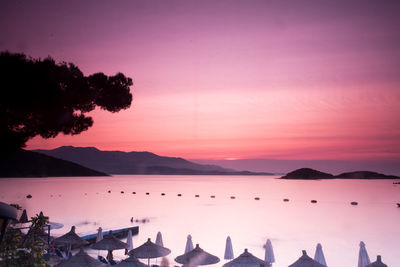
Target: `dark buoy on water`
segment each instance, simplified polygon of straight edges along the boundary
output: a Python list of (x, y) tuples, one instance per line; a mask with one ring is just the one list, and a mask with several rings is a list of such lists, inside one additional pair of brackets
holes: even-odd
[(198, 198), (200, 196), (197, 194), (194, 196)]
[(108, 193), (111, 193), (111, 190), (108, 190)]
[(29, 194), (25, 197), (29, 199), (32, 198), (32, 195)]
[(131, 222), (132, 224), (134, 220), (132, 216), (130, 220)]
[(177, 194), (178, 197), (179, 195), (179, 197), (183, 195), (181, 194)]
[(253, 198), (256, 200), (260, 200), (260, 198), (258, 197)]
[(121, 191), (121, 194), (124, 194), (124, 191)]
[(317, 203), (317, 200), (311, 200), (311, 203)]
[(352, 203), (351, 201), (351, 205), (358, 205), (358, 202), (353, 201)]
[(146, 195), (149, 195), (151, 193), (147, 192), (146, 191)]
[(165, 193), (161, 193), (162, 196), (165, 196)]
[(400, 208), (400, 203), (397, 203), (398, 208)]
[(136, 194), (136, 192), (132, 192), (132, 194)]
[(289, 199), (286, 198), (282, 200), (285, 202), (289, 202)]
[(229, 198), (234, 199), (235, 199), (235, 196), (232, 196)]

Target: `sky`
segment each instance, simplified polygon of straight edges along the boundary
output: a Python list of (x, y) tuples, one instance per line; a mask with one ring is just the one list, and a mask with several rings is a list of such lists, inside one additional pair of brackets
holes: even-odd
[(111, 76), (120, 71), (133, 79), (133, 101), (130, 109), (113, 114), (100, 110), (93, 111), (94, 126), (78, 136), (59, 136), (53, 139), (34, 138), (28, 142), (27, 149), (49, 149), (64, 145), (93, 146), (103, 150), (148, 151), (161, 155), (198, 159), (228, 160), (252, 158), (295, 160), (392, 160), (400, 157), (400, 1), (345, 1), (311, 0), (297, 1), (186, 0), (106, 1), (0, 1), (0, 51), (22, 52), (34, 58), (52, 56), (56, 61), (74, 62), (86, 76), (99, 71)]

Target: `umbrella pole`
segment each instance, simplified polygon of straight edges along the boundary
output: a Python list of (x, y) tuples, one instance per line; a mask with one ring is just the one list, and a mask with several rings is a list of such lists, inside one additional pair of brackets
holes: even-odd
[(150, 267), (150, 258), (148, 258), (148, 267)]

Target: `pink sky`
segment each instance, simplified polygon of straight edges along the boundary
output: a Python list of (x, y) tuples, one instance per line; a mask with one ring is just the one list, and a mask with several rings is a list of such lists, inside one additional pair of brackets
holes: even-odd
[(396, 1), (242, 1), (235, 0), (206, 1), (99, 1), (38, 1), (32, 2), (0, 1), (0, 50), (25, 53), (34, 57), (52, 56), (58, 61), (74, 62), (86, 75), (100, 71), (110, 75), (120, 71), (133, 78), (133, 103), (130, 109), (113, 114), (98, 110), (93, 112), (94, 126), (78, 136), (62, 136), (46, 140), (35, 138), (28, 143), (28, 149), (53, 148), (63, 145), (92, 146), (105, 150), (150, 151), (161, 155), (211, 159), (256, 158), (301, 159), (331, 159), (400, 158), (400, 30), (399, 25), (400, 4)]

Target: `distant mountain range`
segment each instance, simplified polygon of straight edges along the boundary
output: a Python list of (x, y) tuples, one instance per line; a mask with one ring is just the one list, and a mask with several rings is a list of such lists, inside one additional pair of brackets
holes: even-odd
[(317, 169), (324, 172), (331, 173), (343, 173), (355, 170), (367, 170), (379, 173), (383, 173), (400, 176), (400, 158), (370, 159), (348, 159), (338, 160), (334, 159), (316, 160), (274, 159), (262, 158), (250, 158), (248, 159), (213, 160), (207, 159), (189, 159), (190, 161), (201, 164), (211, 164), (220, 166), (224, 168), (239, 170), (245, 170), (253, 172), (264, 172), (264, 171), (282, 174), (288, 173), (299, 168), (308, 168)]
[(51, 150), (33, 150), (36, 152), (57, 158), (73, 162), (94, 170), (110, 174), (171, 174), (204, 175), (274, 175), (271, 173), (259, 172), (236, 171), (231, 169), (227, 169), (214, 165), (206, 165), (194, 163), (181, 158), (173, 157), (164, 157), (148, 152), (133, 152), (111, 151), (102, 151), (94, 147), (80, 147), (64, 146)]
[(322, 172), (309, 168), (302, 168), (291, 172), (280, 178), (283, 179), (298, 179), (303, 180), (326, 179), (400, 179), (400, 177), (391, 175), (387, 175), (379, 173), (367, 171), (359, 171), (343, 173), (335, 176), (329, 173)]
[(0, 161), (0, 177), (58, 177), (81, 176), (108, 176), (107, 174), (102, 172), (93, 170), (82, 166), (78, 164), (31, 151), (19, 150), (12, 155), (8, 159)]

